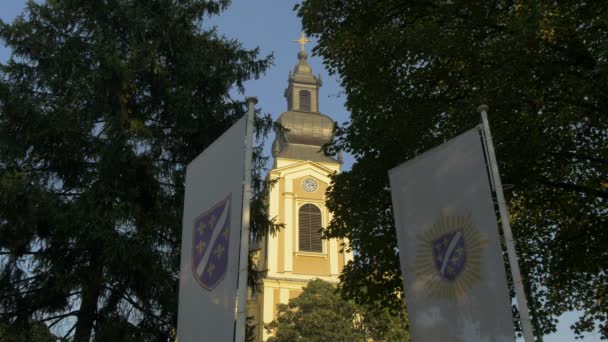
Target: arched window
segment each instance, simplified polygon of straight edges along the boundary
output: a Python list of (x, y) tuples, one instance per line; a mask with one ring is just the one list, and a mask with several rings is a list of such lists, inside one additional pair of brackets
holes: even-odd
[(322, 228), (321, 213), (320, 209), (316, 206), (312, 204), (303, 204), (299, 210), (299, 251), (322, 253), (322, 249), (321, 228)]
[(311, 110), (311, 96), (309, 91), (307, 90), (301, 90), (299, 93), (300, 110), (302, 111), (306, 111), (310, 112)]

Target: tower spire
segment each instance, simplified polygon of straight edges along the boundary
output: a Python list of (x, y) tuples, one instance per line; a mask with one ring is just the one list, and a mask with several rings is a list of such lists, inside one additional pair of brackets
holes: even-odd
[(293, 40), (293, 42), (299, 43), (301, 47), (300, 51), (305, 51), (305, 44), (309, 42), (311, 42), (311, 40), (307, 39), (303, 31), (300, 38), (296, 40)]

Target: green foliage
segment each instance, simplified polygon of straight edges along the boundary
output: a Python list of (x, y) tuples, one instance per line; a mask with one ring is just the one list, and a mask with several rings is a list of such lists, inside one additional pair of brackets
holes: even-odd
[(608, 95), (608, 2), (513, 0), (485, 1), (306, 0), (298, 7), (306, 33), (319, 39), (315, 52), (323, 57), (328, 69), (341, 77), (352, 121), (336, 130), (336, 138), (326, 151), (334, 153), (341, 148), (355, 155), (356, 161), (351, 171), (336, 176), (328, 195), (328, 205), (334, 215), (325, 234), (329, 237), (346, 237), (357, 252), (353, 262), (346, 267), (341, 288), (347, 296), (365, 302), (381, 301), (390, 306), (401, 286), (387, 175), (388, 169), (480, 123), (475, 108), (484, 103), (490, 106), (489, 114), (504, 184), (514, 185), (507, 193), (519, 255), (538, 336), (555, 331), (557, 317), (567, 311), (578, 310), (583, 313), (573, 329), (578, 335), (598, 328), (603, 338), (608, 338), (608, 228)]
[(279, 304), (278, 309), (278, 318), (264, 327), (270, 332), (274, 330), (275, 336), (269, 338), (267, 342), (277, 342), (356, 341), (409, 341), (409, 335), (407, 331), (407, 319), (402, 305), (400, 312), (396, 315), (391, 315), (388, 310), (367, 306), (360, 306), (351, 301), (342, 299), (333, 285), (318, 278), (309, 282), (297, 298), (290, 299), (288, 304)]
[[(184, 1), (152, 0), (63, 1), (49, 0), (43, 3), (30, 1), (24, 14), (9, 24), (0, 22), (0, 38), (13, 52), (7, 64), (0, 64), (0, 322), (2, 330), (26, 336), (34, 325), (28, 322), (45, 322), (54, 331), (77, 341), (102, 340), (173, 340), (175, 332), (185, 166), (245, 113), (245, 104), (228, 96), (233, 87), (243, 92), (244, 81), (258, 76), (268, 67), (272, 57), (260, 58), (257, 50), (244, 50), (238, 42), (219, 37), (213, 29), (203, 30), (205, 17), (217, 14), (228, 6), (229, 1), (188, 0)], [(265, 208), (260, 199), (265, 187), (255, 169), (252, 234), (259, 237), (274, 226), (263, 214)], [(266, 116), (256, 118), (257, 133), (264, 136), (272, 121)]]
[(8, 325), (0, 322), (0, 341), (23, 342), (28, 342), (32, 341), (39, 342), (53, 342), (57, 340), (55, 336), (51, 334), (48, 327), (44, 323), (28, 321), (20, 325)]

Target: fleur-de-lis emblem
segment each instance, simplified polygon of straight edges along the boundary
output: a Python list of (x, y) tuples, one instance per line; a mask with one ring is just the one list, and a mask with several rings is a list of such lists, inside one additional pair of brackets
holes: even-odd
[(194, 277), (199, 284), (206, 289), (211, 291), (222, 281), (227, 269), (230, 231), (231, 197), (230, 195), (206, 211), (194, 220), (193, 227), (192, 269)]

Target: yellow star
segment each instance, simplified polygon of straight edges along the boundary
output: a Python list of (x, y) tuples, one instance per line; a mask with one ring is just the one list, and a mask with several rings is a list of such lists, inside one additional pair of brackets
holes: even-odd
[(211, 277), (216, 267), (214, 263), (210, 263), (210, 265), (208, 267), (207, 272), (209, 276), (210, 277)]
[(223, 254), (225, 249), (224, 248), (221, 244), (218, 244), (214, 251), (214, 253), (217, 259), (220, 259)]
[(203, 241), (199, 241), (196, 247), (197, 252), (199, 255), (202, 254), (206, 247), (206, 243)]
[(455, 251), (455, 253), (457, 256), (461, 256), (459, 255), (463, 254), (464, 250), (462, 247), (458, 247)]
[(217, 219), (216, 219), (215, 215), (212, 215), (209, 221), (209, 223), (210, 227), (214, 227), (216, 223)]
[(222, 233), (222, 234), (225, 240), (226, 239), (228, 238), (228, 228), (225, 228)]

